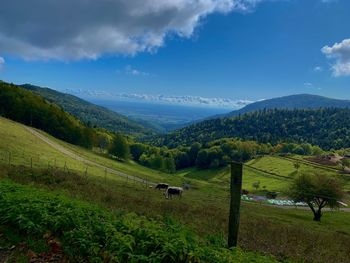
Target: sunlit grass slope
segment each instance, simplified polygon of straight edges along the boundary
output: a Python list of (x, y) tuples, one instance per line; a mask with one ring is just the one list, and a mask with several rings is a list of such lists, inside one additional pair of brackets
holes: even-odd
[[(38, 187), (61, 192), (74, 198), (94, 203), (105, 207), (113, 211), (119, 211), (134, 212), (154, 218), (170, 216), (185, 224), (202, 236), (209, 236), (208, 241), (214, 236), (216, 241), (221, 235), (221, 242), (226, 239), (228, 220), (228, 193), (230, 173), (228, 168), (209, 170), (186, 169), (174, 175), (161, 173), (145, 168), (134, 163), (120, 163), (79, 147), (73, 146), (55, 139), (47, 135), (50, 139), (86, 158), (97, 163), (134, 175), (154, 181), (163, 181), (178, 185), (184, 182), (190, 182), (194, 188), (185, 192), (182, 199), (167, 200), (160, 192), (131, 182), (127, 183), (116, 175), (108, 175), (105, 182), (103, 169), (96, 167), (89, 167), (89, 180), (82, 180), (81, 175), (87, 166), (83, 163), (67, 157), (30, 133), (22, 125), (0, 118), (0, 143), (2, 167), (0, 177), (9, 178), (21, 184), (30, 184)], [(339, 262), (346, 262), (350, 254), (350, 224), (350, 213), (336, 211), (332, 212), (325, 212), (323, 220), (320, 224), (314, 223), (310, 212), (298, 209), (282, 209), (248, 203), (243, 203), (241, 216), (240, 237), (239, 242), (241, 247), (245, 249), (263, 252), (277, 256), (279, 259), (288, 258), (318, 262), (335, 259)], [(247, 163), (256, 169), (245, 167), (243, 187), (253, 191), (252, 182), (260, 181), (261, 188), (266, 185), (266, 190), (281, 191), (287, 187), (290, 182), (285, 177), (291, 177), (295, 169), (292, 161), (287, 162), (279, 157), (264, 157)], [(72, 172), (69, 177), (62, 173), (62, 169), (46, 169), (53, 166), (56, 158), (56, 167), (62, 168), (65, 162)], [(26, 169), (19, 167), (8, 168), (9, 151), (11, 154), (11, 165), (27, 165)], [(34, 170), (30, 169), (30, 158), (33, 158)], [(280, 177), (266, 173), (271, 171), (284, 177)], [(303, 166), (299, 169), (312, 169)], [(322, 255), (317, 253), (323, 251)], [(75, 175), (75, 171), (80, 172)]]

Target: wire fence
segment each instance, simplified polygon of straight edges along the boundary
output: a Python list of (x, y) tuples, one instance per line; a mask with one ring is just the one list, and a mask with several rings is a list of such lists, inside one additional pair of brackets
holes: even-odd
[[(99, 170), (100, 178), (107, 185), (109, 182), (110, 175), (116, 175), (120, 177), (119, 184), (124, 185), (137, 185), (147, 189), (152, 188), (156, 185), (156, 183), (141, 177), (132, 176), (120, 171), (107, 167), (105, 167), (99, 164), (94, 165), (90, 163), (81, 162), (80, 169), (75, 166), (70, 167), (69, 162), (70, 159), (59, 159), (41, 154), (30, 154), (26, 151), (18, 152), (13, 152), (6, 149), (0, 149), (0, 164), (12, 166), (22, 166), (33, 169), (58, 169), (68, 174), (73, 173), (77, 174), (88, 180), (93, 177), (93, 172), (90, 172), (91, 168)], [(229, 186), (217, 186), (221, 191), (221, 195), (215, 194), (203, 194), (203, 193), (196, 195), (191, 194), (191, 200), (195, 202), (206, 202), (210, 204), (220, 203), (229, 204), (230, 200), (230, 191)], [(242, 200), (248, 202), (255, 202), (283, 206), (307, 206), (307, 204), (300, 202), (295, 202), (288, 200), (269, 199), (261, 196), (252, 196), (248, 197), (242, 194)], [(292, 180), (292, 178), (267, 171), (254, 167), (255, 166), (245, 164), (244, 166), (248, 168), (265, 174), (268, 176), (273, 176), (281, 179)], [(320, 198), (327, 198), (333, 201), (333, 197), (324, 196), (320, 196)]]
[(67, 174), (74, 173), (83, 176), (87, 178), (98, 173), (100, 178), (103, 177), (104, 182), (107, 184), (109, 179), (111, 175), (117, 175), (120, 180), (121, 184), (138, 184), (146, 187), (153, 186), (154, 183), (144, 178), (135, 176), (129, 175), (125, 173), (99, 164), (94, 165), (94, 163), (81, 161), (74, 164), (71, 163), (72, 159), (69, 158), (65, 159), (52, 157), (41, 154), (28, 154), (26, 151), (18, 152), (9, 151), (5, 149), (0, 149), (0, 164), (10, 166), (21, 166), (32, 169), (54, 169), (62, 171)]

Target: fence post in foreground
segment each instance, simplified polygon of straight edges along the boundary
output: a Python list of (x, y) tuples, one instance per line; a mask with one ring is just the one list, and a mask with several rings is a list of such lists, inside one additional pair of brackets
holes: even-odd
[(238, 234), (239, 229), (240, 213), (241, 194), (242, 182), (243, 163), (231, 162), (231, 176), (230, 197), (231, 195), (230, 204), (229, 224), (228, 237), (228, 246), (229, 248), (237, 246)]

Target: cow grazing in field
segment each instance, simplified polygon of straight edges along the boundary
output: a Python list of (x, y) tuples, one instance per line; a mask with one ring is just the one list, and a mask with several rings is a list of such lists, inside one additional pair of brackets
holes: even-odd
[(242, 189), (241, 192), (242, 195), (248, 195), (249, 193), (249, 191), (245, 189)]
[(164, 189), (164, 190), (168, 189), (169, 185), (165, 183), (158, 183), (155, 187), (155, 189), (160, 190)]
[(168, 187), (165, 193), (165, 196), (168, 200), (170, 197), (170, 199), (174, 196), (176, 195), (180, 197), (180, 198), (182, 197), (183, 189), (184, 188), (178, 187)]

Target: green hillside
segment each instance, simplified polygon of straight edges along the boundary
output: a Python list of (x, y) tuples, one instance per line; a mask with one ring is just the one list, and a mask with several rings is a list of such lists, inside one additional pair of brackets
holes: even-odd
[[(67, 204), (78, 218), (81, 210), (71, 198), (82, 200), (107, 209), (117, 216), (132, 212), (145, 216), (146, 232), (153, 230), (153, 225), (146, 222), (156, 220), (158, 225), (165, 220), (174, 219), (196, 233), (203, 242), (214, 245), (220, 251), (224, 248), (228, 221), (228, 208), (229, 170), (225, 168), (206, 170), (189, 169), (180, 171), (173, 176), (145, 168), (132, 162), (121, 163), (96, 154), (89, 150), (60, 141), (44, 133), (38, 132), (51, 142), (63, 147), (64, 152), (58, 150), (35, 135), (23, 125), (1, 118), (0, 123), (0, 144), (1, 154), (0, 177), (1, 185), (14, 191), (8, 194), (8, 202), (22, 202), (22, 193), (32, 192), (30, 196), (33, 201), (26, 204), (26, 211), (45, 211), (46, 200), (51, 200), (46, 191), (65, 194), (64, 200), (58, 198), (55, 204), (62, 201), (62, 212), (69, 216), (64, 209)], [(251, 203), (242, 202), (242, 209), (239, 245), (244, 251), (238, 253), (243, 260), (250, 257), (246, 250), (274, 255), (280, 260), (288, 258), (296, 261), (319, 262), (329, 261), (346, 262), (350, 255), (349, 246), (350, 213), (337, 211), (325, 212), (323, 221), (319, 224), (312, 222), (310, 211), (299, 209), (284, 209)], [(244, 170), (244, 188), (261, 195), (266, 190), (274, 190), (279, 192), (279, 197), (283, 197), (283, 190), (289, 185), (287, 177), (292, 178), (295, 171), (293, 161), (281, 159), (277, 157), (264, 157), (248, 163)], [(192, 187), (181, 199), (167, 200), (161, 193), (138, 181), (129, 180), (105, 170), (101, 165), (108, 167), (126, 174), (154, 182), (166, 182), (178, 186), (185, 182), (189, 183)], [(56, 238), (63, 242), (63, 246), (75, 247), (66, 242), (58, 228), (51, 230), (50, 221), (33, 218), (28, 218), (27, 225), (13, 223), (12, 227), (21, 226), (24, 230), (33, 224), (37, 226), (36, 231), (42, 231), (42, 225), (52, 233), (58, 233)], [(20, 237), (12, 239), (4, 231), (1, 227), (0, 244), (4, 243), (11, 247), (21, 241)], [(86, 238), (85, 234), (90, 236), (95, 227), (78, 228), (76, 233), (85, 243)], [(312, 171), (314, 167), (301, 164), (300, 171)], [(39, 193), (33, 188), (23, 188), (11, 182), (43, 189)], [(256, 190), (251, 186), (255, 181), (260, 181), (261, 188)], [(70, 158), (66, 151), (76, 153), (79, 157)], [(126, 216), (129, 224), (134, 224), (134, 219)], [(35, 238), (28, 245), (41, 241)], [(3, 182), (4, 178), (11, 180), (10, 184)], [(23, 236), (28, 239), (32, 240), (34, 236)], [(283, 177), (271, 175), (271, 171)], [(320, 168), (318, 172), (327, 172)], [(64, 168), (66, 163), (69, 172)], [(317, 251), (323, 251), (321, 256)], [(89, 169), (85, 176), (86, 167)], [(2, 240), (5, 233), (6, 239)], [(73, 235), (71, 240), (77, 237)]]
[(56, 105), (45, 101), (42, 97), (22, 88), (18, 86), (0, 81), (0, 116), (2, 116), (45, 131), (60, 139), (86, 147), (91, 148), (93, 144), (94, 136), (95, 132), (92, 128), (88, 127), (72, 116), (64, 111)]
[(144, 126), (122, 115), (100, 106), (91, 103), (72, 95), (59, 92), (48, 88), (44, 88), (28, 84), (21, 85), (21, 87), (38, 94), (47, 100), (58, 105), (68, 112), (84, 122), (92, 125), (93, 126), (101, 127), (114, 132), (118, 132), (131, 135), (145, 135), (154, 134), (153, 130), (149, 128), (151, 125)]
[(219, 117), (233, 117), (238, 116), (245, 113), (267, 109), (306, 109), (329, 108), (350, 108), (350, 100), (344, 100), (329, 98), (321, 96), (308, 94), (295, 94), (297, 95), (292, 95), (275, 98), (258, 101), (250, 104), (238, 110), (233, 111), (227, 114), (214, 116), (207, 119), (211, 119)]
[(333, 149), (350, 148), (350, 109), (328, 108), (323, 109), (295, 110), (281, 110), (276, 109), (270, 110), (265, 110), (249, 113), (236, 117), (208, 120), (189, 126), (166, 135), (154, 137), (148, 140), (159, 146), (164, 145), (171, 147), (175, 147), (179, 145), (190, 145), (195, 142), (206, 143), (217, 139), (234, 137), (246, 140), (251, 140), (263, 143), (277, 144), (283, 142), (308, 143), (313, 145), (317, 145), (326, 150)]

